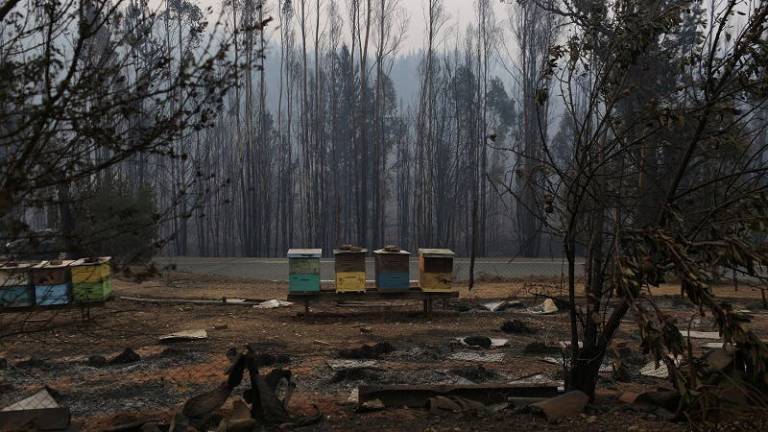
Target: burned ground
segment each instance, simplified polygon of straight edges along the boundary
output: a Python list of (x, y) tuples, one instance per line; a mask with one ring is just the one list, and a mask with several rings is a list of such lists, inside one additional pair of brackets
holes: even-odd
[[(69, 407), (83, 430), (100, 430), (138, 418), (155, 418), (166, 421), (190, 397), (215, 387), (226, 379), (230, 348), (252, 345), (265, 372), (278, 365), (291, 370), (298, 387), (291, 401), (291, 411), (310, 414), (316, 404), (326, 420), (306, 430), (431, 430), (508, 430), (511, 424), (522, 430), (628, 430), (685, 430), (685, 425), (665, 422), (652, 412), (642, 412), (618, 401), (620, 394), (670, 386), (666, 380), (641, 375), (638, 370), (651, 359), (639, 352), (640, 341), (631, 315), (623, 322), (607, 365), (621, 355), (622, 375), (607, 371), (601, 381), (599, 397), (583, 416), (555, 424), (509, 410), (482, 416), (434, 415), (422, 409), (392, 409), (370, 413), (358, 413), (347, 402), (354, 388), (362, 384), (430, 384), (507, 383), (519, 380), (557, 381), (563, 377), (558, 355), (559, 342), (569, 339), (567, 314), (533, 315), (524, 307), (506, 308), (501, 312), (483, 311), (482, 304), (493, 299), (516, 299), (531, 307), (543, 301), (533, 294), (557, 295), (558, 291), (532, 293), (525, 283), (505, 282), (483, 284), (471, 292), (463, 290), (461, 300), (438, 304), (430, 320), (424, 317), (419, 303), (395, 302), (373, 304), (319, 305), (306, 317), (301, 306), (261, 310), (241, 305), (147, 303), (123, 300), (121, 296), (206, 299), (237, 298), (260, 299), (285, 298), (287, 291), (284, 284), (212, 278), (176, 274), (140, 284), (116, 280), (115, 289), (118, 299), (92, 311), (92, 320), (83, 322), (77, 309), (4, 317), (4, 322), (24, 322), (27, 330), (46, 322), (48, 330), (10, 335), (0, 339), (0, 369), (1, 407), (47, 385), (62, 405)], [(678, 288), (670, 285), (655, 293), (661, 306), (682, 323), (691, 322), (694, 330), (712, 331), (712, 324), (706, 317), (690, 320), (695, 311), (677, 297)], [(164, 334), (191, 329), (206, 329), (207, 339), (161, 344), (157, 339)], [(752, 307), (760, 294), (724, 287), (718, 292), (741, 308)], [(486, 349), (466, 346), (458, 339), (469, 336), (510, 339), (507, 346)], [(768, 336), (768, 316), (761, 310), (752, 310), (753, 328), (762, 338)], [(511, 319), (532, 331), (506, 334), (501, 327)], [(472, 362), (473, 354), (504, 354), (501, 361)], [(129, 347), (138, 354), (113, 363)], [(702, 353), (705, 340), (693, 340), (695, 350)], [(244, 384), (232, 394), (243, 394)], [(100, 355), (106, 362), (93, 360)]]

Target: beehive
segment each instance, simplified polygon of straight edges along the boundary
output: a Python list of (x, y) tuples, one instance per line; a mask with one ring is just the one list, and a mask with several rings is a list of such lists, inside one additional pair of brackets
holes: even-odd
[(30, 282), (30, 276), (29, 272), (31, 264), (9, 263), (5, 263), (0, 268), (0, 308), (9, 308), (28, 307), (34, 305), (34, 298)]
[(289, 271), (289, 292), (320, 292), (320, 258), (322, 254), (322, 249), (291, 249), (288, 251)]
[(103, 302), (109, 299), (112, 294), (112, 285), (110, 257), (82, 258), (73, 263), (71, 267), (73, 300), (77, 303), (94, 303)]
[(383, 249), (375, 251), (375, 276), (377, 288), (382, 291), (404, 291), (410, 289), (410, 280), (409, 267), (410, 253), (395, 246), (388, 246)]
[(336, 292), (364, 292), (366, 289), (365, 257), (367, 250), (362, 248), (350, 246), (344, 246), (339, 249), (334, 249), (335, 265), (335, 270)]
[(52, 260), (50, 261), (44, 261), (32, 267), (31, 273), (34, 290), (35, 303), (39, 306), (46, 306), (65, 305), (71, 302), (69, 266), (75, 261), (67, 260)]
[(454, 252), (448, 249), (419, 249), (419, 258), (420, 284), (422, 292), (448, 292), (452, 291), (453, 265)]

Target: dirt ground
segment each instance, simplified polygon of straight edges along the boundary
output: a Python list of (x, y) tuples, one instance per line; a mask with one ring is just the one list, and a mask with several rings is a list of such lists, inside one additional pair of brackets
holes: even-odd
[[(80, 310), (6, 314), (0, 316), (0, 356), (7, 365), (0, 361), (0, 408), (47, 385), (61, 404), (70, 407), (77, 423), (86, 431), (102, 430), (137, 419), (155, 418), (166, 421), (189, 397), (211, 389), (223, 381), (228, 364), (227, 349), (252, 344), (263, 352), (289, 359), (279, 366), (292, 370), (298, 387), (289, 407), (296, 414), (312, 414), (315, 406), (324, 414), (324, 421), (304, 430), (469, 431), (535, 430), (548, 431), (670, 431), (687, 430), (687, 425), (662, 421), (653, 414), (636, 411), (616, 399), (622, 394), (670, 386), (666, 380), (641, 376), (637, 371), (648, 359), (638, 352), (640, 342), (632, 316), (626, 316), (615, 341), (627, 345), (637, 357), (629, 382), (616, 382), (609, 370), (600, 381), (600, 395), (584, 415), (557, 424), (538, 417), (509, 410), (483, 416), (433, 415), (425, 410), (392, 409), (363, 414), (344, 403), (359, 384), (428, 384), (507, 383), (539, 373), (552, 383), (562, 379), (562, 367), (543, 358), (551, 354), (530, 354), (525, 347), (536, 341), (554, 347), (568, 338), (568, 314), (532, 315), (524, 306), (495, 313), (481, 310), (478, 304), (497, 299), (517, 299), (528, 307), (541, 303), (540, 295), (565, 295), (556, 283), (522, 281), (482, 283), (471, 291), (461, 288), (461, 299), (438, 303), (431, 318), (425, 317), (419, 302), (393, 301), (371, 304), (317, 304), (306, 317), (302, 305), (266, 310), (240, 305), (230, 305), (136, 302), (123, 297), (144, 297), (171, 299), (286, 299), (286, 284), (174, 273), (141, 283), (119, 280), (114, 283), (116, 299), (91, 311), (91, 319), (83, 322)], [(388, 341), (396, 350), (352, 373), (332, 369), (327, 361), (339, 358), (339, 350)], [(713, 325), (706, 317), (690, 321), (695, 312), (689, 303), (679, 298), (679, 288), (670, 284), (652, 292), (664, 310), (697, 330), (710, 331)], [(451, 360), (453, 353), (478, 352), (461, 345), (455, 338), (475, 335), (509, 339), (508, 346), (486, 351), (504, 355), (499, 363)], [(716, 288), (716, 294), (752, 312), (752, 327), (761, 337), (768, 337), (768, 313), (759, 309), (760, 292), (723, 286)], [(205, 328), (208, 339), (162, 345), (157, 338), (171, 332)], [(123, 364), (100, 364), (91, 356), (115, 357), (128, 347), (136, 351), (142, 360)], [(534, 330), (531, 334), (506, 334), (499, 329), (509, 319), (518, 319)], [(697, 351), (711, 340), (693, 340)]]

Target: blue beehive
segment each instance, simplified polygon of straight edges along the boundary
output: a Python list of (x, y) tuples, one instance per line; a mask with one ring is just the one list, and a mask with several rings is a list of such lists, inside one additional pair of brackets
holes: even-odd
[(52, 306), (69, 304), (71, 300), (70, 287), (70, 266), (74, 261), (69, 260), (55, 261), (45, 261), (37, 265), (32, 268), (32, 281), (34, 285), (35, 303), (40, 306)]
[(320, 292), (320, 258), (322, 254), (322, 249), (291, 249), (288, 251), (289, 269), (289, 291), (295, 293)]
[(410, 253), (395, 246), (386, 246), (385, 248), (375, 251), (375, 262), (376, 284), (377, 288), (381, 291), (404, 291), (410, 289), (410, 276), (409, 272), (410, 262)]

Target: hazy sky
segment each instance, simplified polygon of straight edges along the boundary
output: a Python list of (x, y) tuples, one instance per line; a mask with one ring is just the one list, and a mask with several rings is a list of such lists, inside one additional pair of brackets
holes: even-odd
[[(417, 49), (423, 46), (426, 20), (425, 15), (428, 0), (400, 0), (401, 4), (407, 11), (410, 18), (408, 31), (401, 50), (402, 53)], [(474, 7), (475, 0), (442, 0), (448, 17), (443, 36), (453, 38), (458, 31), (462, 36), (467, 26), (475, 18)], [(496, 12), (497, 19), (507, 15), (503, 8), (510, 7), (500, 3), (504, 0), (489, 0)], [(201, 5), (217, 7), (221, 4), (221, 0), (200, 0)], [(266, 0), (269, 10), (275, 15), (277, 0)], [(346, 7), (346, 0), (338, 0), (341, 7)], [(309, 9), (314, 9), (314, 0), (307, 0), (313, 6)], [(326, 1), (322, 0), (321, 6), (325, 8)], [(273, 26), (272, 32), (277, 31)]]

